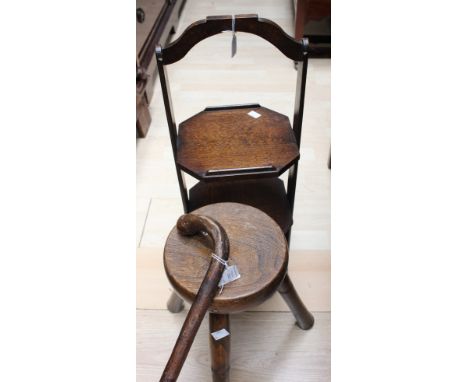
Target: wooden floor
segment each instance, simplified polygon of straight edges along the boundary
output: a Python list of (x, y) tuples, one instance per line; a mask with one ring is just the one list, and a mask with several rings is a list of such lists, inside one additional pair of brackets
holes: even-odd
[[(310, 331), (303, 331), (295, 326), (291, 313), (252, 312), (233, 315), (231, 319), (231, 382), (270, 382), (277, 381), (300, 382), (330, 382), (330, 313), (315, 313), (315, 326)], [(163, 310), (137, 310), (137, 382), (153, 382), (159, 380), (186, 314), (173, 314)], [(206, 316), (178, 379), (182, 382), (203, 382), (211, 380), (208, 334), (208, 324)]]
[[(304, 332), (297, 328), (287, 306), (278, 294), (251, 312), (234, 316), (232, 320), (232, 381), (329, 381), (330, 374), (330, 172), (326, 166), (330, 141), (330, 60), (310, 60), (307, 84), (301, 150), (289, 265), (289, 274), (307, 307), (313, 312), (317, 323), (310, 331)], [(165, 310), (170, 287), (164, 272), (162, 258), (165, 239), (178, 218), (183, 212), (158, 80), (151, 108), (153, 121), (146, 139), (137, 139), (136, 178), (137, 188), (137, 224), (136, 228), (137, 264), (137, 373), (139, 382), (158, 380), (182, 324), (186, 311), (173, 315)], [(182, 61), (167, 67), (177, 124), (208, 106), (257, 102), (264, 106), (286, 115), (292, 120), (296, 75), (292, 62), (260, 37), (237, 33), (238, 52), (234, 58), (230, 57), (232, 33), (222, 33), (198, 44)], [(208, 15), (216, 15), (256, 13), (277, 23), (289, 34), (293, 34), (292, 0), (262, 0), (256, 1), (238, 0), (200, 1), (188, 0), (178, 29), (177, 36), (191, 23)], [(210, 381), (207, 323), (202, 325), (179, 381)], [(187, 175), (188, 187), (196, 182)]]

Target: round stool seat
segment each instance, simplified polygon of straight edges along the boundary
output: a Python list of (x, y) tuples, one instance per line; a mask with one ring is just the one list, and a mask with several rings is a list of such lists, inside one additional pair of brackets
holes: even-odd
[[(225, 285), (221, 294), (217, 293), (210, 307), (210, 311), (225, 314), (243, 311), (260, 304), (268, 298), (276, 291), (286, 274), (288, 258), (288, 251), (286, 239), (280, 227), (265, 213), (253, 207), (236, 203), (218, 203), (199, 208), (191, 213), (208, 216), (222, 225), (226, 232), (230, 243), (229, 265), (236, 265), (241, 276), (240, 278)], [(196, 295), (210, 263), (213, 245), (210, 238), (202, 235), (182, 236), (175, 226), (168, 236), (164, 251), (164, 264), (166, 273), (171, 284), (180, 296), (192, 302)]]

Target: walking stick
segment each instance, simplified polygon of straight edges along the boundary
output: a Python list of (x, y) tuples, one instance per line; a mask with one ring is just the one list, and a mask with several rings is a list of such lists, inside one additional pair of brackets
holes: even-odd
[[(193, 303), (188, 313), (170, 357), (159, 382), (171, 382), (176, 381), (179, 375), (203, 318), (211, 303), (217, 290), (217, 286), (224, 270), (224, 265), (216, 259), (212, 258), (208, 269)], [(214, 244), (214, 252), (217, 257), (227, 261), (229, 254), (229, 242), (225, 231), (219, 223), (209, 217), (198, 215), (187, 214), (178, 218), (177, 227), (181, 234), (189, 236), (200, 232), (208, 234)]]

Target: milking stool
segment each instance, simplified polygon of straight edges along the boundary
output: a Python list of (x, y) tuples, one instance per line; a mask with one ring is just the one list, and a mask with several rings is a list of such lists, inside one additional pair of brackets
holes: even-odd
[[(190, 213), (208, 217), (223, 227), (229, 240), (229, 265), (236, 265), (241, 277), (223, 286), (221, 293), (216, 294), (209, 308), (209, 329), (211, 334), (225, 328), (229, 333), (229, 315), (250, 309), (262, 303), (277, 291), (281, 293), (294, 314), (298, 325), (302, 330), (310, 329), (315, 321), (302, 303), (287, 275), (288, 255), (287, 241), (283, 232), (273, 219), (259, 209), (239, 203), (218, 203), (205, 206)], [(184, 236), (174, 227), (167, 239), (164, 251), (164, 265), (167, 276), (176, 294), (190, 302), (194, 301), (212, 258), (213, 246), (209, 235)], [(229, 381), (230, 335), (218, 340), (210, 336), (211, 358), (213, 381)]]

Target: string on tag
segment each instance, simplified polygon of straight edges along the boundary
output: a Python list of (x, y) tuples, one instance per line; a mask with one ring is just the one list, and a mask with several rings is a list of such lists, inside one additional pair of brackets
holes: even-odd
[(217, 254), (212, 253), (212, 257), (217, 261), (223, 265), (224, 267), (223, 273), (219, 282), (218, 285), (220, 287), (220, 291), (219, 294), (221, 294), (223, 290), (225, 284), (231, 283), (232, 282), (240, 278), (241, 277), (238, 270), (236, 265), (229, 265), (229, 260), (225, 260), (216, 255)]
[(228, 265), (228, 261), (225, 260), (221, 258), (214, 253), (212, 253), (212, 257), (223, 265), (224, 265), (225, 269)]
[(231, 59), (236, 54), (237, 48), (237, 40), (235, 32), (235, 15), (232, 15), (232, 34), (231, 53)]
[[(214, 253), (211, 254), (212, 258), (213, 258), (219, 262), (223, 265), (226, 270), (228, 266), (228, 261), (225, 260), (221, 258)], [(224, 284), (222, 284), (220, 288), (219, 295), (222, 293), (224, 286)]]

